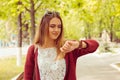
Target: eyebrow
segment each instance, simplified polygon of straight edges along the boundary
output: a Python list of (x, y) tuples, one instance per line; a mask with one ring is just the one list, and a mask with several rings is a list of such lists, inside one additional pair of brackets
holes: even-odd
[[(52, 23), (52, 24), (49, 25), (55, 25), (57, 24)], [(57, 25), (61, 25), (62, 24), (58, 24)]]

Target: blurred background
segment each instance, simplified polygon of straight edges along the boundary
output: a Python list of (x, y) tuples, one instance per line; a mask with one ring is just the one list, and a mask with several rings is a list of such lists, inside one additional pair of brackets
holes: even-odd
[(100, 46), (96, 54), (100, 55), (101, 54), (107, 54), (105, 53), (115, 54), (119, 53), (120, 43), (120, 0), (0, 0), (0, 68), (0, 80), (8, 80), (12, 78), (18, 74), (23, 71), (25, 59), (25, 57), (27, 50), (28, 46), (32, 44), (34, 36), (36, 30), (39, 25), (41, 18), (44, 14), (46, 10), (54, 11), (58, 11), (60, 14), (62, 18), (64, 26), (65, 36), (66, 39), (75, 39), (79, 40), (84, 39), (93, 39), (97, 40), (100, 44)]

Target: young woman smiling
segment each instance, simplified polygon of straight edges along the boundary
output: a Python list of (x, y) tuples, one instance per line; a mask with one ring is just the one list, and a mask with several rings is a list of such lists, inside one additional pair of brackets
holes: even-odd
[(61, 80), (76, 80), (76, 64), (77, 58), (83, 55), (94, 52), (98, 47), (99, 45), (97, 41), (93, 40), (79, 40), (81, 41), (73, 40), (68, 40), (64, 41), (63, 38), (63, 23), (61, 18), (58, 12), (53, 12), (47, 11), (49, 12), (45, 13), (41, 20), (40, 25), (37, 32), (36, 33), (34, 41), (34, 44), (29, 47), (27, 55), (26, 60), (24, 71), (24, 80)]

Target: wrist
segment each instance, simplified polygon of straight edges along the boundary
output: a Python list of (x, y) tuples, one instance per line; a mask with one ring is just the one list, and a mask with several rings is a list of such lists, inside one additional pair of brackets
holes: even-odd
[(81, 49), (82, 47), (82, 40), (78, 41), (79, 43), (79, 44), (78, 48)]

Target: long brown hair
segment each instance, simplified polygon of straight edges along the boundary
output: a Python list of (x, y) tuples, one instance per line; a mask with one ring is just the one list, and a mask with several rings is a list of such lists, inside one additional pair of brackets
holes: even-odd
[(54, 11), (54, 12), (47, 11), (42, 18), (39, 26), (35, 35), (34, 42), (35, 45), (38, 45), (43, 46), (45, 43), (46, 38), (48, 35), (48, 30), (50, 22), (51, 19), (55, 17), (58, 17), (56, 18), (60, 19), (61, 23), (61, 32), (57, 39), (55, 41), (56, 46), (57, 50), (57, 54), (61, 53), (60, 52), (60, 47), (62, 46), (63, 42), (63, 23), (61, 18), (59, 14), (59, 13)]

